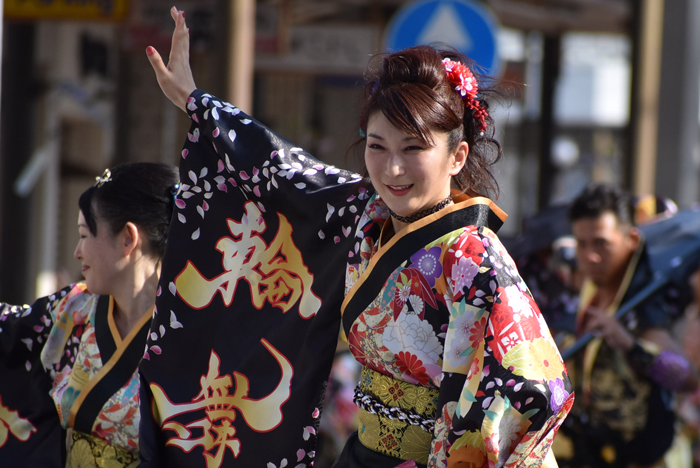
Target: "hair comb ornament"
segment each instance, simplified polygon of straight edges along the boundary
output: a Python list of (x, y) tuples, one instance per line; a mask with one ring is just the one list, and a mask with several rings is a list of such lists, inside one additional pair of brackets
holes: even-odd
[(179, 194), (180, 188), (180, 183), (178, 182), (172, 186), (170, 190), (173, 201), (173, 203), (176, 203), (178, 194)]
[(96, 180), (95, 186), (99, 188), (100, 187), (106, 183), (112, 181), (110, 168), (106, 168), (102, 175), (95, 178)]
[(486, 130), (487, 126), (486, 121), (488, 114), (477, 99), (478, 89), (478, 84), (476, 79), (471, 71), (467, 66), (460, 62), (455, 62), (448, 58), (444, 58), (442, 62), (448, 78), (455, 86), (455, 90), (460, 93), (467, 107), (473, 111), (475, 117), (479, 122), (479, 128), (482, 133)]

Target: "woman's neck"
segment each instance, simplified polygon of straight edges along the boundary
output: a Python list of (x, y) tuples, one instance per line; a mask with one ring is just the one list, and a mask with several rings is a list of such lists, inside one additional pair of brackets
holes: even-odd
[(114, 320), (121, 337), (125, 338), (138, 323), (154, 306), (159, 277), (159, 270), (148, 269), (151, 271), (139, 271), (135, 272), (133, 280), (127, 281), (124, 286), (114, 291), (112, 295), (115, 302)]

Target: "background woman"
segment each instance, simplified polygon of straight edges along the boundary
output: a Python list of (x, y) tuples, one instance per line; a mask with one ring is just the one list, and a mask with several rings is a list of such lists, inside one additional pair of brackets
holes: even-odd
[[(337, 467), (451, 466), (539, 466), (547, 459), (552, 439), (573, 401), (570, 381), (544, 321), (514, 265), (495, 233), (506, 217), (485, 195), (496, 186), (487, 166), (501, 154), (479, 85), (460, 53), (423, 46), (388, 54), (368, 70), (360, 127), (369, 179), (321, 163), (229, 104), (196, 89), (188, 64), (188, 40), (183, 11), (172, 10), (176, 25), (168, 68), (153, 48), (146, 49), (164, 93), (193, 119), (181, 162), (181, 174), (192, 181), (170, 235), (162, 281), (171, 290), (157, 299), (158, 308), (176, 315), (178, 329), (162, 337), (151, 334), (147, 359), (141, 362), (143, 399), (155, 405), (142, 419), (142, 456), (145, 465), (192, 466), (206, 460), (207, 466), (308, 466), (314, 461), (313, 440), (340, 317), (353, 355), (365, 367), (354, 398), (360, 409), (360, 426), (337, 461)], [(173, 316), (158, 314), (151, 330), (172, 325)]]
[[(138, 367), (152, 316), (162, 256), (178, 187), (178, 175), (174, 167), (153, 163), (123, 164), (107, 171), (79, 198), (78, 241), (74, 256), (81, 261), (85, 281), (69, 286), (50, 296), (38, 299), (30, 306), (12, 306), (0, 303), (0, 357), (1, 361), (0, 392), (9, 430), (0, 454), (4, 466), (64, 466), (67, 446), (68, 467), (104, 466), (109, 467), (136, 466), (138, 457), (139, 389)], [(67, 441), (62, 440), (64, 434), (61, 427), (69, 433)], [(20, 382), (29, 382), (29, 390), (23, 386)]]

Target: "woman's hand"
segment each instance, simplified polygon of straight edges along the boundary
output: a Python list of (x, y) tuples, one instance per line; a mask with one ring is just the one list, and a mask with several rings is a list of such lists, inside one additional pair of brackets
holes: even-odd
[(145, 49), (150, 62), (156, 74), (157, 81), (165, 95), (178, 107), (186, 112), (187, 99), (196, 88), (189, 61), (189, 31), (186, 26), (184, 11), (180, 11), (175, 6), (171, 10), (171, 15), (175, 23), (175, 27), (172, 38), (172, 42), (168, 65), (166, 66), (157, 50), (150, 46)]

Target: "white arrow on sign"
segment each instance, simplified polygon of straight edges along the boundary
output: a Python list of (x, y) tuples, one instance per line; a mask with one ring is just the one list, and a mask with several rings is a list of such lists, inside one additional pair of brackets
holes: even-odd
[(457, 49), (467, 53), (473, 48), (473, 41), (459, 20), (459, 13), (451, 4), (442, 4), (435, 11), (418, 38), (420, 44), (426, 44), (441, 41), (451, 45)]

